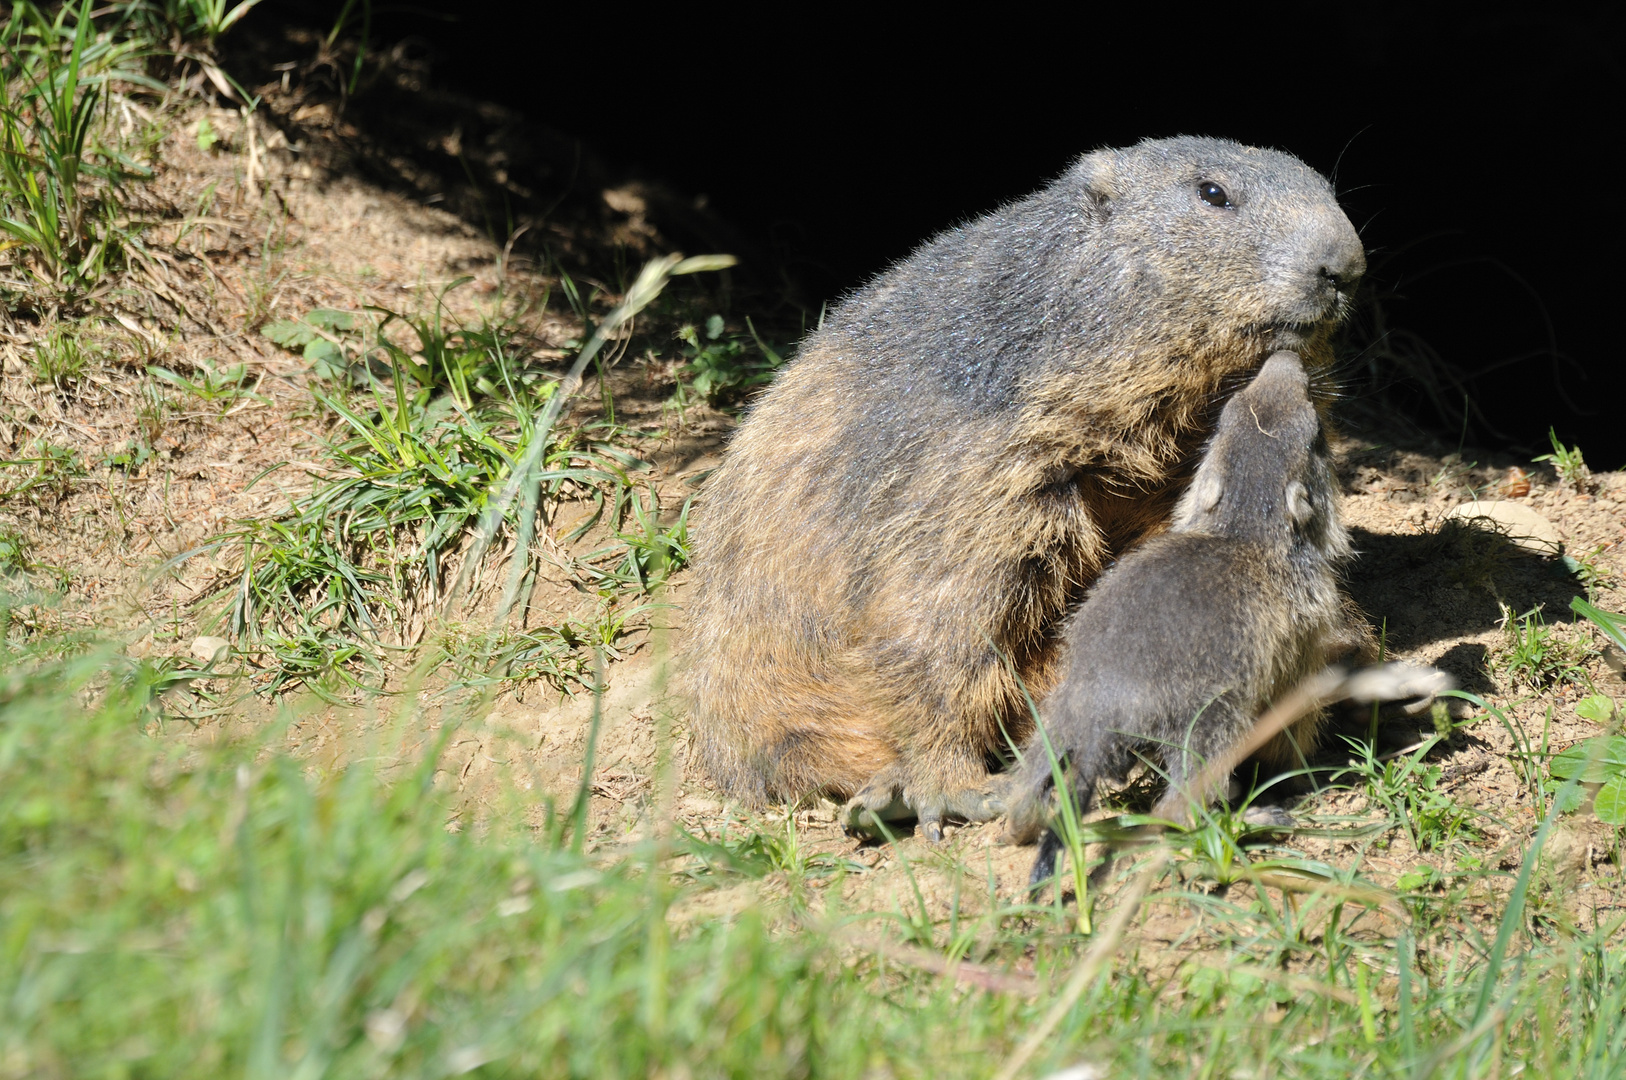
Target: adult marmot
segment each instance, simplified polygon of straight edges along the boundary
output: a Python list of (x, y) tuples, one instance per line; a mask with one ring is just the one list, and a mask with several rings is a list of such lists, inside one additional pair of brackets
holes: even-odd
[(1330, 338), (1366, 265), (1360, 241), (1325, 179), (1290, 155), (1215, 139), (1178, 137), (1088, 154), (1039, 192), (935, 238), (835, 307), (742, 424), (707, 489), (696, 532), (697, 591), (690, 606), (687, 692), (699, 759), (726, 791), (755, 804), (817, 792), (854, 797), (848, 813), (912, 811), (933, 836), (946, 816), (985, 821), (1003, 811), (989, 765), (1033, 728), (1022, 684), (1039, 694), (1053, 682), (1063, 618), (1110, 559), (1166, 522), (1227, 392), (1244, 383), (1276, 349), (1294, 349), (1313, 372), (1332, 363)]

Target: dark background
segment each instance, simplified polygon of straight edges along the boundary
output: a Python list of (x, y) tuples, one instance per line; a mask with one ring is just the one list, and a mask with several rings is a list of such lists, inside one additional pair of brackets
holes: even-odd
[[(1515, 11), (1470, 7), (1194, 4), (1164, 9), (1138, 23), (1108, 24), (1089, 12), (1065, 22), (1016, 5), (979, 7), (966, 17), (923, 13), (919, 22), (861, 7), (755, 7), (731, 16), (677, 4), (660, 11), (602, 5), (432, 3), (374, 10), (370, 37), (376, 48), (411, 37), (430, 53), (437, 83), (514, 108), (589, 145), (602, 157), (689, 195), (703, 195), (816, 310), (935, 232), (1036, 187), (1081, 151), (1174, 133), (1214, 134), (1289, 150), (1333, 178), (1370, 254), (1368, 329), (1354, 335), (1350, 393), (1409, 416), (1449, 440), (1531, 454), (1545, 450), (1549, 423), (1597, 469), (1626, 465), (1626, 375), (1618, 314), (1626, 183), (1621, 151), (1622, 19), (1612, 4)], [(338, 4), (273, 0), (253, 17), (330, 25)], [(1431, 378), (1461, 398), (1439, 371), (1460, 375), (1476, 407), (1464, 433), (1460, 399), (1442, 407), (1417, 388)], [(1392, 336), (1372, 334), (1373, 297)], [(1433, 374), (1416, 370), (1420, 355), (1439, 366)], [(1403, 355), (1377, 363), (1385, 342)]]

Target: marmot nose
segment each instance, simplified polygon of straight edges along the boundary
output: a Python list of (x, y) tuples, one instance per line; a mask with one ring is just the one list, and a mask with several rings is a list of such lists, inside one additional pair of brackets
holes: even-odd
[(1352, 227), (1345, 220), (1324, 245), (1318, 261), (1318, 273), (1335, 291), (1348, 294), (1366, 271), (1366, 262), (1363, 248)]

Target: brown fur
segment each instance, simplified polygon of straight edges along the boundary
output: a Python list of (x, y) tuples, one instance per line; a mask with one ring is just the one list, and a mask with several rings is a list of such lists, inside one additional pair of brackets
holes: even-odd
[[(935, 239), (837, 307), (748, 417), (707, 488), (696, 535), (697, 592), (691, 604), (687, 674), (698, 756), (724, 789), (755, 804), (817, 792), (853, 796), (872, 811), (898, 801), (927, 821), (998, 814), (989, 764), (1032, 730), (1024, 687), (1040, 696), (1055, 679), (1061, 621), (1104, 565), (1138, 539), (1164, 527), (1227, 392), (1246, 381), (1276, 348), (1296, 348), (1313, 370), (1331, 363), (1330, 335), (1365, 264), (1358, 240), (1324, 180), (1290, 156), (1218, 140), (1171, 139), (1087, 155), (1045, 190)], [(1200, 184), (1220, 183), (1234, 204), (1209, 205)]]

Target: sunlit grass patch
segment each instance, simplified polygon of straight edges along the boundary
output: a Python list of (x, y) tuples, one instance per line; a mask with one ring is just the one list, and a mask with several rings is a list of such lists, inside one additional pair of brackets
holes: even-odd
[[(56, 661), (43, 649), (13, 653), (0, 673), (0, 1053), (6, 1074), (438, 1076), (464, 1072), (536, 1076), (992, 1076), (1034, 1030), (1048, 1031), (1018, 1075), (1037, 1077), (1084, 1061), (1115, 1075), (1290, 1075), (1306, 1077), (1484, 1075), (1493, 1063), (1565, 1076), (1613, 1076), (1625, 1062), (1626, 965), (1613, 922), (1556, 936), (1533, 916), (1535, 850), (1528, 853), (1488, 937), (1444, 917), (1375, 923), (1357, 883), (1327, 874), (1284, 891), (1268, 876), (1285, 868), (1249, 855), (1218, 876), (1195, 827), (1166, 854), (1155, 845), (1120, 858), (1121, 873), (1097, 893), (1101, 928), (1091, 937), (1017, 895), (944, 915), (921, 900), (922, 875), (956, 870), (954, 858), (916, 843), (890, 851), (911, 877), (895, 911), (849, 908), (841, 887), (874, 872), (863, 862), (807, 846), (792, 814), (766, 820), (745, 815), (714, 837), (655, 827), (631, 844), (581, 848), (584, 801), (549, 806), (533, 829), (517, 801), (478, 829), (450, 830), (455, 800), (432, 779), (456, 718), (431, 731), (408, 706), (370, 735), (370, 750), (336, 771), (289, 757), (281, 734), (292, 713), (244, 741), (192, 746), (152, 731), (150, 703), (167, 685), (162, 676), (126, 678), (114, 653), (81, 645)], [(1180, 942), (1162, 946), (1116, 917), (1134, 880), (1149, 888), (1142, 912), (1195, 914)], [(761, 894), (706, 915), (705, 898), (727, 882), (760, 883)], [(1106, 962), (1070, 996), (1082, 953), (1093, 948)], [(660, 820), (659, 796), (642, 812)]]
[(9, 250), (9, 261), (50, 294), (72, 300), (94, 287), (105, 272), (122, 263), (126, 249), (138, 245), (141, 226), (122, 211), (121, 185), (151, 172), (100, 134), (111, 81), (163, 90), (140, 66), (153, 44), (140, 38), (99, 32), (93, 25), (91, 4), (62, 4), (53, 15), (26, 0), (13, 6), (0, 36), (0, 205), (0, 250)]
[(140, 696), (94, 689), (105, 655), (62, 668), (8, 674), (0, 717), (0, 908), (8, 934), (0, 963), (0, 1048), (7, 1074), (133, 1070), (154, 1075), (448, 1075), (481, 1066), (528, 1075), (642, 1075), (661, 1065), (724, 1066), (734, 1075), (805, 1075), (807, 1062), (861, 1071), (898, 1018), (870, 1012), (861, 980), (800, 943), (776, 939), (756, 912), (675, 937), (664, 924), (672, 889), (644, 858), (613, 866), (575, 855), (557, 832), (472, 836), (449, 834), (429, 755), (386, 785), (365, 765), (323, 777), (255, 744), (197, 757), (140, 733)]
[[(668, 522), (634, 435), (606, 417), (566, 426), (557, 423), (570, 388), (526, 361), (525, 333), (513, 317), (483, 320), (472, 327), (446, 313), (444, 289), (428, 315), (364, 318), (326, 309), (264, 328), (275, 341), (298, 351), (329, 386), (312, 392), (319, 408), (336, 421), (312, 492), (275, 518), (249, 520), (205, 546), (235, 566), (211, 588), (221, 629), (266, 664), (272, 692), (300, 682), (326, 692), (341, 686), (380, 689), (387, 678), (388, 654), (403, 655), (441, 623), (465, 625), (478, 597), (502, 587), (486, 631), (448, 655), (459, 680), (540, 678), (567, 692), (580, 683), (588, 649), (609, 650), (651, 614), (650, 596), (689, 556), (687, 501)], [(729, 264), (725, 257), (704, 257), (681, 263), (674, 258), (653, 262), (577, 357), (575, 381), (619, 319), (628, 319), (658, 294), (669, 275)], [(532, 626), (521, 613), (545, 568), (587, 595), (587, 609)], [(596, 529), (606, 542), (584, 555), (567, 550)], [(563, 523), (559, 512), (573, 505), (581, 511)], [(536, 542), (538, 524), (551, 530), (546, 543)], [(497, 538), (513, 539), (508, 551), (490, 546)]]
[[(377, 669), (382, 647), (413, 647), (438, 616), (445, 598), (449, 559), (526, 447), (526, 431), (493, 420), (454, 412), (392, 411), (387, 399), (373, 403), (376, 411), (365, 413), (333, 397), (321, 399), (344, 423), (328, 454), (334, 471), (281, 519), (250, 520), (215, 543), (236, 552), (241, 568), (223, 590), (225, 629), (251, 647), (269, 647), (279, 678), (307, 680), (313, 672), (335, 672), (366, 658)], [(596, 507), (590, 521), (606, 512), (618, 518), (631, 483), (615, 449), (571, 435), (556, 439), (540, 478), (556, 499), (572, 495)]]
[(1597, 654), (1590, 642), (1569, 629), (1546, 624), (1539, 607), (1518, 615), (1503, 603), (1501, 607), (1504, 641), (1493, 663), (1514, 686), (1527, 689), (1541, 689), (1562, 681), (1586, 682), (1586, 663)]

